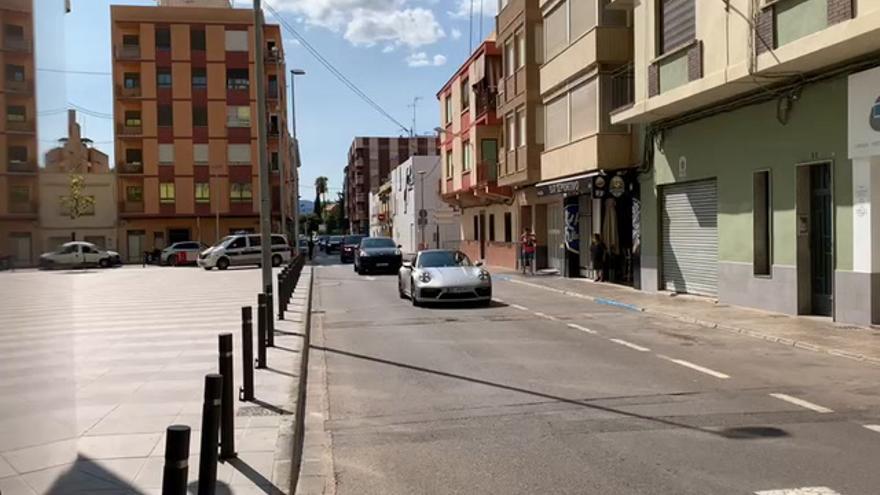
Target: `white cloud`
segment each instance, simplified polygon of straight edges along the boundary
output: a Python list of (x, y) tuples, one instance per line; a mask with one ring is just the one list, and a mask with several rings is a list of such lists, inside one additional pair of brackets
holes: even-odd
[(484, 19), (497, 15), (497, 0), (454, 0), (455, 4), (452, 10), (447, 11), (451, 17), (459, 19), (469, 19), (472, 9), (475, 19), (479, 17), (482, 4), (482, 14)]
[(463, 34), (459, 29), (455, 28), (453, 28), (450, 33), (450, 35), (452, 39), (456, 40), (460, 39), (463, 35)]
[(447, 62), (447, 58), (441, 54), (434, 55), (433, 57), (429, 57), (426, 52), (415, 52), (407, 56), (405, 60), (408, 66), (416, 68), (418, 67), (441, 66)]
[(382, 53), (390, 53), (395, 51), (397, 49), (396, 48), (393, 44), (389, 44), (382, 48)]

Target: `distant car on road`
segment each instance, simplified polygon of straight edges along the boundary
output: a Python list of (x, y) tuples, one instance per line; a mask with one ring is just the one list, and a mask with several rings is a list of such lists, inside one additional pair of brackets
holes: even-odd
[(326, 251), (327, 243), (329, 239), (329, 235), (320, 235), (322, 236), (318, 236), (316, 244), (318, 250), (321, 251)]
[(330, 254), (339, 250), (340, 250), (342, 243), (344, 239), (344, 236), (330, 236), (327, 241), (324, 249), (327, 254)]
[(184, 264), (196, 264), (201, 251), (208, 247), (196, 241), (186, 241), (184, 242), (177, 242), (172, 244), (161, 251), (160, 260), (162, 264), (173, 266), (181, 264), (179, 258), (181, 252), (185, 258)]
[(418, 253), (413, 261), (404, 262), (398, 273), (398, 290), (401, 298), (410, 298), (414, 307), (429, 302), (445, 303), (467, 301), (478, 302), (487, 306), (491, 303), (492, 293), (492, 281), (490, 273), (478, 261), (475, 265), (463, 252), (450, 250), (426, 250)]
[(66, 267), (81, 267), (98, 266), (103, 268), (107, 268), (121, 264), (121, 256), (116, 252), (102, 249), (92, 243), (80, 241), (66, 242), (56, 251), (42, 254), (40, 258), (40, 267), (46, 269)]
[[(261, 236), (257, 234), (235, 234), (226, 237), (213, 246), (200, 253), (197, 264), (206, 270), (210, 270), (215, 267), (221, 270), (225, 270), (230, 266), (261, 265)], [(272, 234), (272, 253), (271, 260), (272, 266), (276, 267), (290, 260), (291, 249), (286, 236), (278, 234)]]
[(345, 263), (354, 262), (355, 252), (359, 248), (361, 241), (367, 236), (359, 235), (349, 235), (343, 237), (340, 250), (340, 262)]
[(380, 270), (395, 273), (400, 269), (402, 262), (402, 254), (400, 250), (400, 246), (396, 245), (393, 239), (378, 237), (369, 237), (361, 240), (359, 247), (355, 250), (354, 261), (354, 270), (359, 274)]

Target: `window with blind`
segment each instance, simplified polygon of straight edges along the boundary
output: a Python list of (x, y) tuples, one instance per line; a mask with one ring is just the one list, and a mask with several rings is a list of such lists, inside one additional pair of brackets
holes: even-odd
[(567, 2), (563, 2), (546, 16), (544, 17), (545, 49), (545, 61), (546, 61), (558, 54), (567, 46), (568, 42), (567, 9)]
[(598, 107), (597, 82), (595, 79), (577, 87), (571, 91), (570, 95), (571, 117), (571, 140), (582, 138), (594, 134), (598, 131), (598, 121), (597, 123)]
[(522, 147), (527, 145), (527, 141), (526, 122), (526, 118), (525, 109), (521, 109), (517, 111), (517, 124), (518, 146)]
[(227, 108), (227, 127), (250, 127), (251, 123), (250, 114), (250, 106), (231, 106)]
[(230, 30), (225, 32), (225, 45), (226, 51), (232, 51), (247, 52), (249, 47), (248, 40), (248, 31), (234, 31)]
[(174, 144), (159, 144), (158, 149), (158, 159), (160, 164), (165, 165), (169, 165), (173, 164), (174, 160)]
[(516, 146), (516, 122), (513, 114), (509, 114), (506, 118), (507, 124), (506, 140), (507, 146), (508, 151), (514, 151)]
[(467, 143), (463, 143), (463, 149), (462, 153), (463, 157), (462, 161), (463, 171), (468, 171), (472, 169), (472, 148), (470, 142), (465, 142)]
[(567, 94), (548, 102), (545, 106), (545, 146), (550, 149), (566, 144), (569, 140), (569, 133), (568, 98)]
[(505, 45), (505, 61), (504, 59), (505, 75), (507, 77), (512, 77), (514, 70), (514, 65), (516, 62), (515, 45), (512, 40), (508, 40)]
[(193, 158), (195, 164), (200, 164), (208, 163), (209, 159), (209, 144), (193, 144)]
[(526, 51), (526, 37), (525, 32), (521, 32), (516, 35), (517, 49), (517, 68), (525, 67), (527, 54)]
[(230, 183), (230, 200), (234, 202), (248, 202), (252, 200), (252, 188), (251, 183)]
[(446, 153), (445, 157), (446, 161), (446, 178), (452, 178), (454, 171), (453, 156), (451, 151)]
[(227, 147), (227, 159), (230, 164), (251, 164), (251, 146), (248, 144), (229, 144)]
[(589, 1), (585, 0), (573, 0), (569, 2), (570, 8), (571, 41), (575, 40), (595, 27), (597, 23), (597, 2), (594, 0)]
[(696, 40), (696, 31), (695, 0), (660, 0), (658, 16), (658, 56), (666, 53)]

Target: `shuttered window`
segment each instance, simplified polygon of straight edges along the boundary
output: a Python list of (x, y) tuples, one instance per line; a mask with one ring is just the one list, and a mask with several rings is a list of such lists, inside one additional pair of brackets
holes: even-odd
[(663, 186), (662, 237), (662, 271), (665, 289), (674, 292), (713, 296), (717, 295), (718, 281), (718, 211), (717, 184), (715, 180), (695, 182)]
[(251, 164), (251, 146), (248, 144), (230, 144), (228, 146), (227, 153), (228, 163), (233, 164)]
[(545, 104), (545, 144), (547, 149), (551, 149), (569, 142), (569, 133), (568, 96), (564, 95)]
[(174, 160), (174, 144), (159, 144), (158, 149), (158, 157), (159, 163), (165, 165), (169, 165), (173, 164)]
[(663, 54), (689, 43), (696, 39), (696, 31), (695, 0), (660, 0), (659, 25), (658, 55)]
[(597, 104), (598, 106), (597, 80), (594, 79), (589, 82), (585, 83), (571, 91), (571, 139), (575, 140), (584, 137), (595, 134), (598, 130), (597, 119), (598, 111)]
[(564, 49), (568, 43), (567, 3), (565, 2), (544, 17), (545, 51), (545, 61), (550, 59)]

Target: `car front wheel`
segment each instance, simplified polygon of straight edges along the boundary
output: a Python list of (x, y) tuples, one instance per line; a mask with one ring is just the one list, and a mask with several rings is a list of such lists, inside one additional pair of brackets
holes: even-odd
[(413, 306), (419, 308), (420, 304), (416, 296), (415, 281), (413, 280), (415, 279), (411, 280), (410, 291), (410, 298)]
[(229, 266), (229, 260), (225, 258), (222, 258), (217, 261), (216, 265), (219, 270), (226, 270)]
[(102, 268), (109, 268), (110, 266), (110, 261), (108, 258), (104, 258), (99, 261), (99, 266)]
[(166, 264), (170, 266), (176, 266), (177, 263), (177, 259), (175, 255), (170, 255), (172, 256), (168, 256)]

